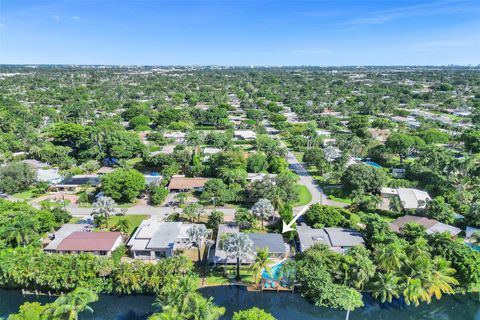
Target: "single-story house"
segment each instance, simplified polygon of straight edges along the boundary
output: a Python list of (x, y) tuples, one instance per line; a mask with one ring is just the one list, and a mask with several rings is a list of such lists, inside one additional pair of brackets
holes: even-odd
[(208, 147), (207, 147), (203, 149), (203, 151), (204, 159), (207, 160), (211, 156), (218, 153), (222, 151), (222, 150), (218, 148)]
[(384, 199), (388, 199), (396, 197), (400, 199), (402, 207), (405, 209), (425, 209), (427, 202), (431, 201), (429, 194), (425, 191), (411, 188), (381, 188), (381, 195)]
[(406, 169), (402, 168), (394, 168), (393, 167), (392, 172), (393, 177), (398, 178), (404, 178), (406, 173)]
[(385, 143), (391, 132), (389, 129), (370, 128), (368, 130), (371, 134), (374, 139), (382, 143)]
[(110, 173), (114, 171), (115, 169), (113, 167), (103, 166), (96, 172), (99, 175)]
[(206, 182), (210, 179), (199, 177), (186, 177), (182, 175), (174, 175), (170, 181), (168, 188), (171, 191), (185, 192), (188, 191), (202, 191)]
[(185, 142), (186, 134), (186, 133), (178, 131), (174, 131), (176, 132), (163, 133), (165, 138), (174, 140), (175, 143), (181, 143)]
[(357, 231), (352, 229), (331, 227), (320, 229), (315, 229), (305, 225), (297, 226), (297, 232), (298, 234), (300, 251), (302, 252), (313, 246), (314, 244), (321, 243), (326, 245), (334, 251), (341, 253), (344, 253), (354, 246), (359, 245), (364, 245), (364, 240), (361, 234)]
[(122, 242), (122, 232), (92, 232), (74, 231), (63, 239), (58, 245), (55, 250), (50, 251), (63, 254), (68, 253), (91, 253), (95, 255), (110, 256), (112, 252), (120, 246)]
[(247, 176), (247, 181), (251, 182), (256, 181), (260, 181), (264, 179), (264, 178), (268, 176), (268, 177), (273, 178), (277, 176), (277, 174), (263, 173), (248, 173)]
[[(268, 248), (271, 258), (275, 258), (282, 259), (286, 257), (289, 251), (289, 247), (284, 241), (282, 235), (271, 233), (266, 234), (260, 233), (246, 233), (253, 243), (253, 251), (246, 260), (242, 261), (243, 264), (251, 264), (255, 259), (256, 250), (264, 248)], [(215, 249), (209, 258), (210, 263), (215, 264), (224, 264), (227, 258), (227, 263), (232, 264), (236, 263), (236, 259), (227, 257), (226, 252), (220, 248), (220, 240), (225, 233), (239, 233), (239, 227), (235, 224), (231, 223), (229, 224), (220, 224), (217, 233), (217, 239), (215, 245)]]
[(42, 242), (45, 244), (44, 251), (52, 253), (56, 252), (58, 245), (68, 236), (74, 232), (86, 232), (90, 230), (90, 225), (86, 224), (69, 224), (67, 223), (62, 226)]
[(390, 223), (390, 227), (394, 232), (401, 233), (405, 225), (413, 222), (421, 225), (425, 227), (427, 234), (431, 234), (443, 232), (448, 232), (454, 236), (461, 232), (461, 229), (453, 226), (442, 223), (436, 220), (418, 216), (409, 215), (405, 215), (395, 220)]
[(100, 176), (95, 174), (96, 175), (76, 175), (66, 179), (58, 183), (59, 184), (52, 185), (50, 189), (54, 191), (59, 191), (70, 192), (74, 193), (79, 191), (80, 189), (88, 186), (95, 187), (99, 186), (101, 182)]
[(157, 185), (162, 181), (163, 177), (159, 175), (145, 174), (144, 173), (145, 181), (146, 185), (150, 185), (152, 184)]
[[(188, 238), (188, 230), (196, 224), (184, 224), (180, 222), (164, 222), (153, 219), (149, 219), (142, 222), (130, 239), (127, 245), (134, 259), (154, 260), (172, 256), (176, 250), (183, 249), (191, 245), (191, 243)], [(205, 228), (203, 224), (198, 227)]]
[(235, 138), (241, 140), (255, 140), (257, 135), (256, 134), (254, 131), (250, 130), (235, 130), (234, 135)]
[(36, 173), (37, 177), (37, 181), (42, 182), (55, 183), (59, 183), (63, 179), (59, 172), (58, 168), (52, 168), (46, 163), (33, 159), (27, 159), (21, 161), (26, 164), (33, 169)]

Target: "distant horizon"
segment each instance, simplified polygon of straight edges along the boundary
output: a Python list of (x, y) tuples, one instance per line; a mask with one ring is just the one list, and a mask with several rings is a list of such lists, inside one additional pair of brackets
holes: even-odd
[(0, 64), (59, 65), (146, 65), (295, 66), (410, 66), (480, 65), (480, 2), (476, 0), (420, 0), (383, 1), (375, 0), (362, 1), (350, 0), (333, 1), (277, 0), (187, 0), (170, 1), (166, 0), (80, 1), (56, 0), (3, 0), (0, 12)]
[(310, 68), (308, 67), (317, 68), (368, 68), (381, 67), (394, 68), (398, 67), (412, 68), (433, 67), (431, 68), (446, 67), (480, 67), (480, 64), (467, 64), (463, 65), (459, 64), (429, 65), (231, 65), (209, 64), (84, 64), (80, 63), (80, 64), (43, 63), (39, 64), (35, 63), (20, 63), (22, 64), (14, 63), (11, 64), (7, 63), (0, 63), (0, 67), (9, 66), (19, 66), (23, 67), (42, 66), (61, 66), (84, 67), (201, 67), (236, 68), (292, 68), (296, 67), (303, 68)]

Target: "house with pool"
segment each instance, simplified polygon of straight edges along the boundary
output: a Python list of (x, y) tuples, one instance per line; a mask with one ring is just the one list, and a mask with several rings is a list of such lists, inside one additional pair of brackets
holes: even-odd
[[(248, 237), (253, 241), (253, 253), (244, 261), (241, 262), (244, 264), (251, 264), (255, 259), (255, 254), (258, 249), (267, 248), (270, 254), (270, 258), (274, 260), (281, 260), (285, 259), (290, 251), (290, 247), (284, 240), (282, 234), (272, 233), (247, 233)], [(225, 233), (240, 233), (239, 227), (235, 224), (231, 223), (232, 224), (220, 224), (218, 230), (215, 246), (209, 257), (209, 262), (214, 265), (219, 264), (236, 264), (236, 259), (227, 257), (227, 255), (225, 251), (221, 249), (220, 240)]]
[(299, 250), (303, 252), (316, 244), (323, 244), (327, 246), (332, 250), (342, 254), (347, 252), (351, 248), (358, 245), (363, 246), (364, 244), (364, 240), (361, 234), (357, 231), (352, 229), (344, 228), (331, 227), (319, 229), (312, 228), (304, 224), (297, 226), (297, 230), (299, 242)]

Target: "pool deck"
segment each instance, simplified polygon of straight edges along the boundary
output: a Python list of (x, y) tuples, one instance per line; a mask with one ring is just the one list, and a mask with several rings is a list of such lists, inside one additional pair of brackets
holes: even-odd
[(290, 288), (286, 288), (280, 285), (278, 282), (274, 281), (274, 286), (273, 288), (269, 286), (268, 288), (265, 288), (264, 282), (258, 283), (260, 284), (255, 284), (247, 286), (247, 291), (252, 292), (262, 292), (266, 291), (277, 292), (294, 292), (294, 290)]

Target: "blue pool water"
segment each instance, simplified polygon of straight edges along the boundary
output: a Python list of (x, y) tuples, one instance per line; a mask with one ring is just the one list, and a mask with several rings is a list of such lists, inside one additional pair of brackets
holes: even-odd
[(365, 163), (373, 167), (379, 169), (383, 167), (378, 164), (372, 161), (366, 161)]
[(283, 263), (284, 262), (282, 262), (272, 266), (271, 271), (272, 276), (265, 270), (263, 270), (261, 276), (265, 279), (269, 279), (271, 280), (276, 279), (279, 277), (281, 268)]
[(466, 245), (479, 252), (480, 252), (480, 246), (476, 246), (470, 243), (466, 243)]

